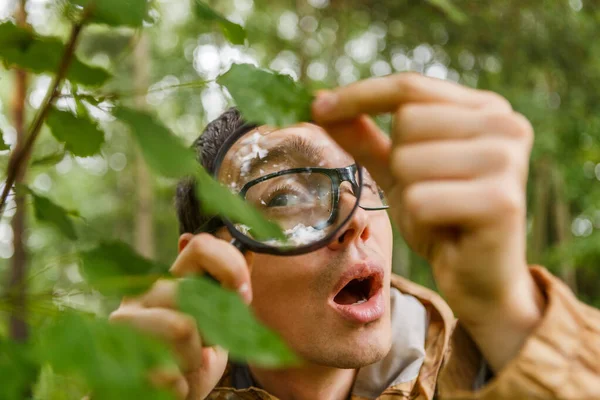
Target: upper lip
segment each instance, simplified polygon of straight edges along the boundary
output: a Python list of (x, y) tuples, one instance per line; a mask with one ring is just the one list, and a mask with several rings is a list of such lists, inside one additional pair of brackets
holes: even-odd
[(334, 287), (332, 297), (333, 298), (350, 282), (355, 279), (363, 279), (372, 278), (369, 296), (370, 297), (375, 294), (383, 285), (384, 272), (382, 267), (376, 263), (368, 262), (361, 262), (353, 265), (344, 272)]

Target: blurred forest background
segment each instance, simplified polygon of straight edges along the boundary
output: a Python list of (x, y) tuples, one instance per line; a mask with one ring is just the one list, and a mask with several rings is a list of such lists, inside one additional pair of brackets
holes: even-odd
[[(584, 301), (600, 307), (600, 40), (600, 0), (508, 1), (489, 2), (455, 1), (456, 10), (443, 1), (373, 0), (214, 0), (206, 2), (229, 19), (246, 27), (247, 45), (232, 45), (213, 25), (196, 19), (189, 0), (153, 0), (149, 19), (142, 30), (93, 26), (84, 31), (77, 53), (80, 58), (110, 70), (115, 76), (101, 91), (132, 106), (153, 112), (188, 145), (199, 135), (205, 125), (233, 103), (226, 92), (212, 81), (234, 62), (252, 63), (288, 74), (312, 88), (342, 86), (360, 79), (410, 70), (502, 94), (533, 123), (536, 133), (528, 191), (529, 262), (543, 264), (563, 278)], [(168, 264), (175, 259), (178, 230), (173, 205), (175, 181), (150, 175), (131, 138), (107, 114), (90, 109), (107, 134), (100, 155), (75, 158), (43, 128), (24, 181), (37, 192), (70, 209), (77, 209), (84, 222), (77, 224), (78, 247), (107, 236), (131, 243), (141, 254)], [(15, 243), (15, 203), (10, 200), (0, 224), (0, 279), (9, 280), (10, 262), (24, 249), (28, 263), (28, 281), (32, 295), (52, 293), (54, 305), (75, 306), (105, 315), (116, 306), (90, 291), (82, 291), (76, 246), (48, 226), (37, 222), (29, 208), (25, 214), (22, 246)], [(26, 22), (38, 33), (66, 38), (70, 27), (61, 12), (60, 0), (26, 0)], [(13, 108), (16, 86), (15, 71), (0, 67), (0, 128), (7, 144), (14, 144), (16, 135)], [(433, 287), (428, 266), (405, 246), (398, 236), (393, 270), (421, 284)], [(42, 74), (28, 76), (25, 118), (31, 120), (52, 79)], [(15, 20), (21, 0), (0, 0), (0, 20)], [(0, 319), (0, 337), (7, 333), (6, 317)], [(8, 163), (8, 150), (0, 153), (3, 171)], [(57, 105), (66, 104), (73, 99), (60, 98)], [(391, 121), (384, 117), (377, 120), (385, 126)]]

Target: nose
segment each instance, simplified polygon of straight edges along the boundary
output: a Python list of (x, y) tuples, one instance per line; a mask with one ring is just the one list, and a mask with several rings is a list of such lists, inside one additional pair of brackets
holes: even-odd
[[(350, 219), (327, 246), (332, 250), (340, 250), (346, 247), (350, 244), (356, 241), (361, 241), (363, 242), (369, 239), (370, 235), (369, 221), (368, 213), (358, 206)], [(356, 197), (351, 193), (345, 192), (340, 195), (340, 216), (347, 216), (356, 202)]]

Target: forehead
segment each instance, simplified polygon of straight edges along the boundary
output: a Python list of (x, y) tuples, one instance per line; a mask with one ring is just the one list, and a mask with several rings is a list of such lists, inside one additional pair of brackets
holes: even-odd
[[(263, 173), (268, 166), (271, 172), (297, 166), (335, 168), (348, 166), (354, 162), (351, 156), (347, 153), (319, 126), (309, 123), (303, 123), (281, 129), (268, 126), (261, 126), (250, 131), (241, 136), (228, 150), (218, 171), (218, 179), (223, 182), (238, 182), (248, 175), (256, 175), (253, 170), (258, 165)], [(302, 165), (294, 165), (294, 163), (302, 163)]]

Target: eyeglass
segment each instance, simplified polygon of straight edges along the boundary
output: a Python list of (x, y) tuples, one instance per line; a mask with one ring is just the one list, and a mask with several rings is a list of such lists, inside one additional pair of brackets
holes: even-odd
[[(358, 168), (356, 164), (340, 168), (304, 167), (288, 169), (268, 174), (247, 182), (239, 191), (239, 195), (256, 207), (266, 218), (278, 223), (284, 231), (299, 228), (311, 228), (315, 230), (321, 230), (333, 224), (339, 216), (341, 193), (344, 189), (343, 182), (349, 182), (352, 195), (361, 192), (358, 206), (365, 210), (373, 211), (382, 210), (389, 208), (382, 190), (378, 187), (373, 179), (362, 169), (363, 190), (359, 191), (359, 183)], [(202, 226), (198, 231), (213, 232), (223, 224), (219, 217), (215, 217)]]

